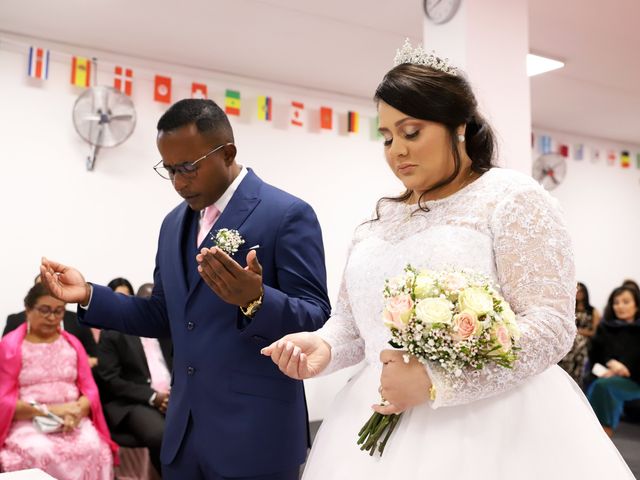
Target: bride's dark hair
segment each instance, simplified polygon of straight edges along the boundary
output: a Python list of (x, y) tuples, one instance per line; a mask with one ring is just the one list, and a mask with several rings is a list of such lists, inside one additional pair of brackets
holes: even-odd
[[(459, 72), (456, 76), (425, 66), (410, 64), (401, 64), (389, 71), (376, 89), (374, 100), (378, 103), (382, 101), (409, 116), (419, 119), (436, 122), (444, 125), (449, 133), (455, 166), (453, 173), (420, 195), (418, 202), (420, 210), (429, 211), (422, 203), (424, 194), (451, 183), (459, 174), (461, 166), (461, 159), (457, 149), (458, 143), (456, 129), (462, 125), (466, 125), (465, 136), (466, 150), (472, 162), (471, 169), (475, 172), (482, 174), (493, 167), (492, 161), (497, 148), (492, 128), (477, 111), (477, 102), (469, 83)], [(410, 198), (412, 192), (408, 190), (398, 197), (384, 197), (377, 202), (376, 213), (379, 219), (379, 204), (385, 200), (404, 202)]]

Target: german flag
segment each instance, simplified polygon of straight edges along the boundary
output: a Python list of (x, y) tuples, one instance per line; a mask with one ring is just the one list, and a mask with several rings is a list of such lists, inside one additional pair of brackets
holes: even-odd
[(241, 103), (240, 97), (240, 93), (241, 92), (227, 89), (225, 93), (225, 112), (229, 115), (239, 116)]
[(348, 114), (348, 132), (351, 133), (357, 133), (359, 130), (359, 117), (358, 113), (353, 111), (349, 111)]
[(71, 84), (76, 86), (85, 87), (89, 87), (91, 80), (90, 81), (91, 73), (91, 60), (87, 58), (83, 57), (75, 57), (75, 55), (72, 59)]

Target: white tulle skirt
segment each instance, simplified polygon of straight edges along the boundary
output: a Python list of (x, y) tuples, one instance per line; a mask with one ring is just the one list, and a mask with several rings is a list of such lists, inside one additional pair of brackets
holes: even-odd
[(426, 404), (404, 413), (386, 447), (383, 457), (371, 457), (356, 445), (357, 433), (372, 412), (369, 406), (378, 401), (379, 370), (368, 365), (352, 378), (337, 396), (315, 439), (303, 476), (303, 480), (330, 480), (335, 479), (356, 480), (423, 479), (436, 480), (499, 479), (536, 480), (547, 479), (611, 480), (635, 478), (611, 441), (604, 432), (582, 392), (566, 373), (555, 365), (510, 392), (466, 405), (433, 409)]

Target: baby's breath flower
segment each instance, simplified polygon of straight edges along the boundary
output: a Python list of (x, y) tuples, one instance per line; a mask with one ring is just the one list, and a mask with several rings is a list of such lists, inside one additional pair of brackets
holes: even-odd
[(212, 237), (216, 246), (229, 255), (235, 254), (240, 246), (245, 243), (245, 241), (237, 230), (222, 228), (215, 233)]

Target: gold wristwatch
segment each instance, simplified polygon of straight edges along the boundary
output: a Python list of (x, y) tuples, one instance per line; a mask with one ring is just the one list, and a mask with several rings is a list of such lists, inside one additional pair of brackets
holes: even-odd
[(245, 317), (252, 318), (259, 309), (261, 307), (264, 293), (264, 290), (261, 290), (260, 297), (255, 300), (251, 302), (245, 307), (240, 307), (241, 312)]

